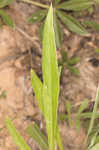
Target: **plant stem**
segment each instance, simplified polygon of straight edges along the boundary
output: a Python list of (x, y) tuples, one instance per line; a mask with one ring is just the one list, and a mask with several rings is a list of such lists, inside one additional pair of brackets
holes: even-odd
[(36, 2), (29, 0), (21, 0), (21, 1), (29, 3), (39, 7), (45, 8), (49, 8), (49, 6), (47, 5)]

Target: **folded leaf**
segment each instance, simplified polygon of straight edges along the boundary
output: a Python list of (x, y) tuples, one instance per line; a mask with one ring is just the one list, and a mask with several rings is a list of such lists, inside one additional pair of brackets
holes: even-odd
[(29, 23), (37, 23), (44, 19), (45, 15), (46, 17), (47, 11), (48, 10), (37, 10), (37, 11), (33, 13), (33, 14), (28, 20)]
[(6, 126), (8, 129), (16, 144), (19, 148), (21, 150), (31, 150), (24, 140), (20, 135), (16, 129), (15, 128), (11, 121), (7, 116), (6, 119)]
[(71, 16), (66, 14), (67, 13), (63, 13), (62, 11), (57, 11), (57, 14), (62, 22), (68, 27), (71, 31), (83, 36), (88, 36), (89, 34), (82, 26), (76, 19)]
[(8, 25), (13, 28), (14, 26), (14, 24), (10, 16), (2, 10), (0, 10), (0, 15), (2, 18), (5, 24)]
[(2, 8), (6, 6), (12, 2), (14, 0), (0, 0), (0, 8)]
[(38, 125), (36, 124), (31, 125), (33, 124), (30, 125), (26, 128), (28, 129), (26, 129), (30, 136), (39, 144), (41, 149), (44, 150), (48, 150), (48, 144), (47, 139), (43, 133), (41, 131)]
[(55, 149), (56, 141), (55, 143), (56, 138), (57, 124), (57, 113), (58, 105), (59, 87), (59, 76), (58, 65), (56, 51), (55, 36), (53, 24), (53, 12), (52, 5), (49, 10), (47, 18), (45, 24), (44, 28), (43, 41), (43, 53), (42, 62), (43, 80), (44, 83), (43, 88), (43, 96), (45, 115), (47, 127), (48, 134), (49, 148), (49, 149), (53, 150)]
[(62, 9), (66, 10), (79, 11), (81, 11), (87, 9), (93, 5), (95, 3), (91, 0), (70, 0), (65, 2), (64, 2), (60, 4), (58, 4), (60, 5), (56, 7)]

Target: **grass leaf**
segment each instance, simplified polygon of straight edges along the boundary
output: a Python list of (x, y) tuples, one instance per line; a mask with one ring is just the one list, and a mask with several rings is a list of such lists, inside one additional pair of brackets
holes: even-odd
[(78, 109), (76, 123), (76, 127), (78, 130), (79, 132), (80, 128), (80, 122), (81, 114), (87, 106), (88, 104), (88, 99), (85, 99), (82, 104), (81, 104), (79, 109)]
[(8, 129), (16, 144), (18, 146), (20, 150), (30, 150), (29, 146), (28, 146), (24, 140), (20, 135), (16, 129), (15, 128), (11, 121), (7, 116), (6, 119), (6, 126)]
[(70, 65), (74, 65), (78, 63), (80, 61), (80, 57), (75, 57), (73, 58), (68, 61), (69, 66)]
[(73, 122), (72, 123), (71, 114), (71, 110), (72, 106), (70, 102), (68, 101), (66, 101), (66, 109), (68, 118), (69, 124), (70, 128), (71, 127)]
[(57, 143), (59, 147), (60, 150), (64, 150), (63, 147), (62, 141), (59, 128), (57, 126)]
[(55, 36), (53, 24), (53, 10), (52, 6), (51, 6), (48, 13), (48, 16), (47, 16), (44, 28), (43, 45), (43, 52), (42, 63), (43, 81), (44, 82), (43, 89), (43, 100), (45, 104), (44, 104), (46, 123), (48, 134), (49, 149), (54, 150), (55, 148), (55, 142), (57, 127), (57, 113), (58, 105), (59, 87), (59, 78), (58, 65), (56, 51)]
[(75, 75), (79, 76), (80, 74), (80, 73), (79, 69), (74, 67), (75, 66), (71, 66), (67, 64), (66, 63), (67, 68)]
[[(86, 143), (87, 141), (89, 136), (92, 131), (94, 124), (94, 123), (96, 116), (97, 112), (97, 108), (99, 100), (99, 84), (97, 90), (96, 98), (94, 106), (92, 115), (89, 127), (86, 139)], [(99, 145), (99, 144), (98, 143), (98, 145)], [(97, 146), (96, 145), (96, 147), (97, 147)], [(98, 148), (99, 148), (99, 147), (98, 146)], [(93, 148), (93, 150), (94, 150), (94, 149)]]
[(31, 71), (31, 81), (33, 90), (35, 94), (40, 108), (43, 113), (43, 108), (42, 95), (42, 90), (43, 86), (41, 81), (36, 74), (32, 68)]

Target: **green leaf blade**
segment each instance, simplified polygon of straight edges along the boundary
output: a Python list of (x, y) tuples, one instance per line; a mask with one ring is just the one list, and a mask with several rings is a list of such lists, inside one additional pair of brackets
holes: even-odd
[(24, 140), (20, 135), (17, 130), (16, 130), (14, 126), (8, 117), (6, 117), (6, 126), (8, 129), (16, 144), (18, 146), (20, 150), (31, 150)]
[(60, 4), (59, 3), (59, 7), (58, 5), (57, 8), (65, 10), (79, 11), (82, 11), (91, 7), (94, 3), (92, 0), (70, 0), (65, 2), (64, 2)]
[(46, 122), (46, 127), (48, 135), (48, 137), (49, 149), (50, 149), (54, 150), (55, 148), (55, 141), (54, 128), (53, 115), (52, 106), (52, 102), (49, 96), (48, 95), (48, 89), (46, 85), (44, 83), (43, 86), (43, 92), (42, 97), (44, 101), (44, 115)]
[(70, 60), (68, 62), (69, 65), (75, 65), (80, 61), (80, 57), (75, 57)]
[(68, 101), (66, 101), (66, 107), (65, 105), (68, 117), (69, 126), (71, 127), (73, 124), (71, 116), (71, 112), (72, 106), (70, 102)]
[(0, 10), (0, 15), (2, 18), (5, 24), (8, 25), (13, 28), (14, 26), (14, 24), (10, 16), (7, 14), (2, 10)]
[(85, 30), (84, 26), (83, 28), (82, 26), (76, 19), (71, 16), (66, 14), (61, 11), (57, 11), (57, 14), (62, 22), (69, 28), (69, 30), (82, 36), (89, 36), (89, 33)]
[(88, 104), (88, 99), (85, 99), (82, 104), (81, 104), (79, 109), (78, 109), (76, 123), (76, 127), (78, 130), (79, 132), (80, 130), (80, 122), (81, 114), (87, 106)]
[(59, 22), (55, 13), (54, 14), (54, 19), (53, 17), (54, 22), (54, 26), (55, 34), (55, 39), (57, 48), (61, 48), (62, 42), (62, 32)]
[(35, 12), (34, 12), (32, 16), (28, 19), (28, 22), (34, 24), (34, 23), (38, 23), (43, 20), (47, 13), (47, 10), (39, 10)]
[(86, 140), (87, 141), (90, 134), (91, 133), (94, 126), (94, 124), (97, 112), (97, 109), (99, 101), (99, 84), (97, 90), (96, 98), (93, 110), (92, 117), (91, 118), (89, 127), (87, 135)]
[(42, 94), (42, 90), (43, 86), (41, 81), (36, 74), (32, 68), (31, 71), (31, 79), (32, 87), (36, 96), (39, 106), (43, 114), (43, 107)]
[[(43, 49), (42, 66), (43, 76), (44, 88), (44, 92), (46, 96), (44, 99), (44, 103), (45, 102), (47, 98), (48, 102), (48, 104), (46, 103), (45, 107), (44, 107), (46, 111), (49, 110), (49, 111), (46, 117), (46, 122), (47, 120), (48, 125), (47, 129), (49, 134), (49, 140), (53, 141), (54, 146), (48, 148), (54, 150), (55, 148), (55, 141), (57, 126), (57, 113), (58, 105), (59, 87), (59, 78), (58, 65), (56, 51), (55, 36), (53, 24), (53, 11), (52, 6), (51, 6), (48, 13), (45, 24), (44, 29)], [(52, 139), (50, 138), (51, 136), (52, 138)], [(48, 105), (49, 104), (51, 105)]]

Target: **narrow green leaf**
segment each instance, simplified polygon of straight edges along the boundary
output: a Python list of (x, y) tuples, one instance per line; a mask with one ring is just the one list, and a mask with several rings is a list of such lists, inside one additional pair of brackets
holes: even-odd
[(80, 61), (80, 57), (75, 57), (70, 60), (68, 62), (69, 65), (74, 65), (78, 63)]
[[(87, 135), (86, 140), (87, 141), (89, 136), (92, 131), (94, 125), (95, 117), (96, 119), (97, 108), (99, 100), (99, 84), (97, 90), (96, 98), (93, 111), (90, 123)], [(92, 150), (94, 150), (93, 148)], [(96, 147), (97, 147), (97, 146), (96, 145)]]
[(38, 125), (36, 124), (31, 125), (33, 124), (30, 125), (26, 128), (28, 129), (26, 129), (30, 136), (39, 144), (41, 149), (44, 150), (48, 150), (48, 144), (47, 139), (43, 133), (40, 129)]
[(95, 3), (91, 0), (71, 0), (64, 2), (58, 5), (57, 8), (66, 10), (79, 11), (81, 11), (89, 8)]
[(69, 124), (69, 126), (72, 126), (73, 123), (71, 117), (71, 112), (72, 106), (70, 102), (68, 101), (66, 101), (66, 109), (68, 118)]
[(54, 14), (54, 19), (53, 17), (54, 22), (54, 26), (55, 34), (55, 39), (57, 48), (61, 48), (62, 40), (62, 32), (61, 28), (59, 24), (59, 22), (55, 13)]
[(41, 22), (39, 21), (43, 20), (47, 13), (47, 10), (39, 10), (33, 13), (33, 14), (28, 20), (29, 23), (34, 23), (32, 24), (36, 23)]
[[(56, 141), (55, 143), (56, 138), (57, 124), (57, 113), (58, 105), (59, 87), (59, 78), (58, 65), (56, 51), (55, 36), (53, 24), (53, 11), (52, 6), (51, 6), (48, 13), (48, 16), (47, 16), (44, 28), (43, 48), (42, 66), (43, 76), (44, 85), (43, 88), (43, 100), (45, 104), (44, 103), (45, 114), (47, 125), (48, 137), (49, 145), (49, 149), (53, 150), (55, 149)], [(45, 112), (47, 111), (48, 113)], [(44, 96), (45, 95), (47, 96)]]
[[(92, 116), (92, 112), (85, 112), (80, 114), (81, 118), (85, 118), (86, 119), (87, 118), (91, 118)], [(95, 119), (99, 118), (99, 113), (96, 113)]]
[(17, 130), (16, 130), (14, 126), (8, 117), (6, 117), (6, 126), (8, 129), (16, 144), (19, 148), (21, 150), (30, 150), (29, 146), (28, 146), (24, 140), (20, 135)]
[(87, 106), (88, 104), (88, 99), (85, 99), (80, 106), (80, 108), (78, 110), (77, 115), (81, 114)]
[(67, 26), (69, 30), (80, 35), (84, 36), (88, 36), (89, 34), (82, 26), (76, 19), (71, 16), (66, 14), (66, 13), (61, 12), (63, 11), (57, 11), (57, 14), (62, 22)]
[(76, 127), (79, 131), (80, 129), (80, 122), (81, 114), (87, 106), (88, 104), (88, 99), (85, 99), (82, 104), (81, 104), (79, 109), (78, 109), (76, 121)]
[(32, 87), (36, 96), (39, 106), (42, 112), (43, 112), (43, 108), (42, 95), (42, 90), (43, 86), (41, 81), (36, 74), (32, 68), (31, 70), (31, 77)]
[(5, 90), (4, 89), (0, 95), (0, 100), (2, 98), (6, 99), (7, 97), (7, 91)]
[(2, 18), (5, 24), (8, 25), (13, 28), (14, 26), (14, 24), (10, 16), (7, 14), (2, 10), (0, 10), (0, 15)]
[(66, 64), (69, 60), (67, 52), (62, 50), (61, 53), (62, 57), (62, 61), (63, 63), (66, 62)]
[(84, 21), (83, 24), (86, 25), (86, 26), (96, 30), (99, 30), (99, 24), (94, 21)]
[(10, 4), (13, 0), (0, 0), (0, 8), (2, 8)]
[(59, 147), (60, 150), (64, 150), (61, 137), (59, 128), (57, 126), (57, 143)]
[(75, 66), (71, 66), (67, 64), (66, 63), (67, 68), (75, 75), (79, 76), (80, 74), (80, 73), (79, 69), (74, 67)]
[(46, 127), (48, 135), (48, 138), (49, 150), (51, 149), (54, 150), (56, 146), (55, 143), (55, 139), (56, 141), (55, 136), (54, 130), (55, 130), (54, 126), (53, 113), (52, 102), (48, 94), (48, 89), (46, 85), (44, 83), (43, 85), (43, 95), (42, 93), (43, 97), (42, 97), (44, 101), (44, 115), (46, 122)]

